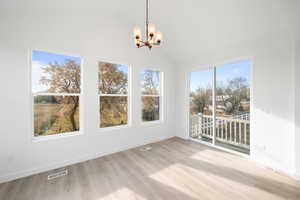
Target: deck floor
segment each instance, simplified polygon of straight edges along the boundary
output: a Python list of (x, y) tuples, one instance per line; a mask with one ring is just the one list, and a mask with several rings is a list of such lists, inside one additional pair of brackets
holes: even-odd
[(48, 181), (46, 175), (57, 170), (20, 179), (6, 183), (0, 184), (0, 200), (100, 200), (104, 199), (115, 200), (147, 199), (148, 200), (199, 200), (280, 200), (287, 199), (300, 200), (300, 182), (293, 179), (283, 174), (264, 169), (253, 162), (244, 158), (235, 155), (211, 148), (195, 142), (187, 141), (177, 138), (167, 140), (151, 144), (153, 149), (149, 151), (141, 151), (137, 148), (113, 154), (96, 159), (66, 167), (69, 171), (69, 175)]

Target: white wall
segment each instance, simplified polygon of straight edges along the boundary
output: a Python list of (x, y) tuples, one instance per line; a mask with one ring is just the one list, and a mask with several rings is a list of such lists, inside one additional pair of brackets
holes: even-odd
[(245, 57), (246, 58), (251, 58), (253, 63), (252, 72), (252, 97), (253, 97), (251, 114), (251, 153), (253, 159), (264, 165), (279, 169), (291, 174), (295, 173), (294, 113), (294, 46), (295, 42), (293, 35), (284, 32), (275, 35), (269, 35), (250, 41), (246, 41), (202, 55), (181, 67), (177, 74), (177, 80), (185, 80), (176, 84), (179, 88), (176, 96), (180, 97), (176, 103), (177, 113), (176, 125), (177, 135), (184, 138), (188, 138), (188, 117), (187, 113), (188, 103), (186, 100), (188, 87), (186, 86), (188, 73), (193, 70), (199, 69), (208, 64), (216, 64)]
[(300, 103), (300, 78), (300, 41), (297, 41), (295, 45), (295, 76), (294, 74), (295, 80), (295, 151), (296, 171), (296, 175), (300, 180)]
[[(252, 136), (252, 157), (260, 163), (292, 173), (300, 173), (300, 126), (300, 107), (297, 103), (300, 98), (300, 91), (297, 86), (300, 82), (299, 60), (300, 44), (296, 44), (290, 28), (299, 20), (298, 1), (292, 1), (295, 5), (286, 1), (271, 1), (264, 1), (262, 7), (256, 3), (261, 1), (248, 1), (241, 10), (236, 1), (226, 2), (226, 9), (221, 6), (216, 12), (216, 6), (221, 2), (215, 1), (210, 7), (209, 4), (196, 6), (199, 1), (192, 1), (186, 4), (182, 1), (172, 4), (172, 10), (183, 15), (171, 15), (167, 12), (157, 12), (155, 16), (161, 28), (167, 27), (169, 42), (158, 48), (154, 48), (151, 53), (134, 47), (132, 42), (131, 33), (134, 19), (142, 22), (143, 13), (132, 12), (132, 5), (144, 6), (139, 0), (127, 2), (123, 0), (105, 1), (94, 0), (86, 1), (56, 0), (49, 1), (31, 0), (22, 1), (14, 0), (0, 1), (0, 88), (1, 92), (0, 109), (0, 182), (6, 180), (57, 167), (135, 146), (170, 137), (175, 134), (180, 137), (187, 138), (188, 106), (186, 89), (188, 73), (205, 65), (219, 63), (243, 57), (253, 58), (253, 85)], [(31, 142), (30, 121), (29, 48), (83, 57), (83, 122), (82, 135), (60, 139), (37, 142)], [(133, 123), (131, 128), (100, 132), (98, 128), (97, 65), (98, 60), (132, 65), (133, 73)], [(165, 123), (141, 127), (140, 122), (139, 69), (147, 66), (165, 71)], [(278, 27), (285, 31), (274, 34)], [(256, 39), (242, 41), (254, 35)], [(187, 42), (186, 38), (187, 32), (191, 33)], [(172, 65), (171, 60), (181, 62)], [(219, 43), (229, 45), (225, 48)], [(165, 7), (170, 5), (165, 1)], [(204, 10), (199, 12), (199, 6)], [(224, 23), (221, 19), (228, 19)], [(194, 30), (189, 28), (200, 27)], [(125, 23), (127, 19), (131, 23)], [(205, 17), (208, 13), (210, 18)]]
[[(10, 1), (2, 2), (0, 8), (0, 85), (1, 95), (0, 102), (0, 182), (65, 165), (136, 146), (164, 139), (173, 136), (174, 131), (173, 114), (174, 106), (174, 78), (173, 69), (169, 62), (164, 59), (160, 49), (165, 47), (153, 48), (151, 53), (144, 49), (135, 49), (132, 38), (132, 23), (126, 24), (117, 23), (118, 19), (110, 18), (108, 14), (113, 11), (108, 8), (104, 8), (100, 2), (89, 4), (85, 1), (79, 3), (72, 1), (71, 5), (63, 1), (31, 1)], [(30, 127), (30, 84), (29, 76), (30, 70), (29, 59), (30, 49), (35, 49), (70, 55), (79, 56), (83, 59), (83, 98), (82, 116), (83, 122), (82, 135), (46, 141), (32, 142)], [(132, 127), (112, 131), (100, 132), (98, 125), (97, 64), (99, 60), (131, 65), (133, 74), (132, 84), (133, 88), (132, 94)], [(164, 122), (146, 126), (140, 125), (141, 112), (140, 107), (139, 72), (142, 67), (157, 68), (165, 73)]]

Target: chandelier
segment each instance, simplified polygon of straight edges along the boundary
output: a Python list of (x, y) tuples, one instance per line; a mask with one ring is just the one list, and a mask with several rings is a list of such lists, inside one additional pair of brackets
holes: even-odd
[(145, 26), (146, 33), (143, 39), (142, 36), (142, 32), (140, 27), (135, 27), (134, 29), (134, 33), (135, 43), (138, 48), (144, 47), (148, 47), (150, 51), (154, 44), (155, 45), (160, 45), (162, 40), (162, 33), (160, 32), (155, 32), (155, 25), (153, 24), (149, 24), (149, 0), (146, 0), (146, 28)]

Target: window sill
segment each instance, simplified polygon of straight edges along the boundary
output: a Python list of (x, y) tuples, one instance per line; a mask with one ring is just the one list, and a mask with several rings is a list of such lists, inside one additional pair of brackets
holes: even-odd
[(154, 121), (145, 121), (141, 122), (141, 126), (146, 126), (159, 125), (164, 123), (164, 121), (162, 120), (156, 120)]
[(109, 127), (99, 128), (99, 130), (98, 128), (99, 132), (106, 132), (118, 130), (123, 129), (129, 128), (132, 126), (128, 124), (126, 125), (115, 126)]
[(84, 134), (80, 131), (75, 131), (77, 132), (70, 132), (58, 134), (53, 135), (41, 136), (35, 136), (32, 138), (32, 142), (38, 142), (51, 140), (55, 140), (65, 138), (76, 136), (82, 135)]

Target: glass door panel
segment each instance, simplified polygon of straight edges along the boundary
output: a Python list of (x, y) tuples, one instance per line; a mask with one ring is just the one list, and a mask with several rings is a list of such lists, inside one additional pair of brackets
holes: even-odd
[(244, 153), (249, 154), (250, 150), (250, 73), (251, 61), (241, 61), (216, 67), (216, 94), (215, 98), (216, 106), (215, 111), (216, 119), (215, 136), (216, 134), (215, 144), (222, 147)]
[(189, 110), (190, 114), (190, 137), (203, 141), (207, 142), (212, 143), (213, 139), (213, 98), (212, 94), (213, 82), (213, 75), (214, 69), (210, 67), (209, 69), (199, 70), (200, 71), (191, 72), (190, 81), (190, 106)]

